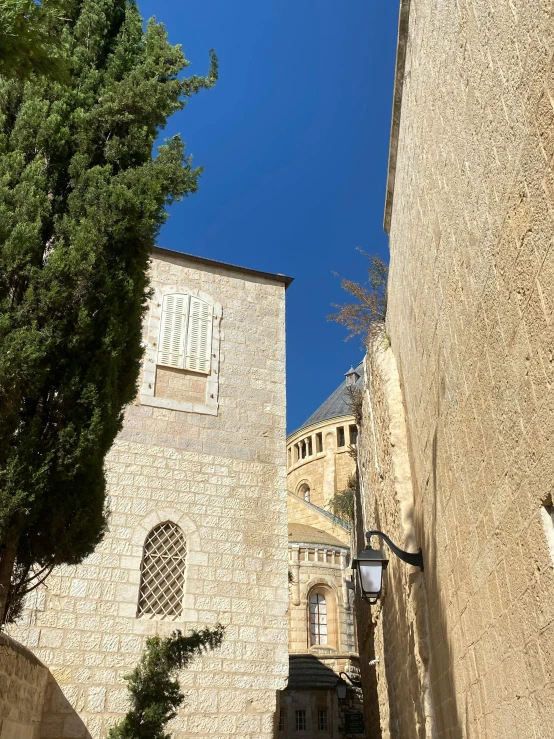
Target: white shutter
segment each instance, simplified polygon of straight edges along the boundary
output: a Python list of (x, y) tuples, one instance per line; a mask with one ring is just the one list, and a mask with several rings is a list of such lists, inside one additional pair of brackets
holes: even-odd
[(211, 362), (210, 360), (211, 354), (212, 320), (212, 307), (203, 301), (191, 296), (188, 324), (186, 358), (185, 367), (193, 371), (209, 374)]
[(188, 301), (189, 296), (184, 294), (170, 294), (163, 297), (157, 364), (178, 368), (184, 368), (184, 350)]

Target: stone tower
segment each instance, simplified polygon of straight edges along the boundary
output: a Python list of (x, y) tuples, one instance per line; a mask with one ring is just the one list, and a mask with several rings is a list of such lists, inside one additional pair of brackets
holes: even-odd
[(351, 453), (357, 442), (357, 429), (350, 405), (349, 386), (360, 387), (363, 376), (362, 365), (347, 373), (344, 381), (308, 419), (301, 427), (287, 438), (287, 469), (289, 540), (289, 651), (290, 671), (287, 689), (280, 692), (277, 739), (300, 739), (307, 736), (334, 739), (354, 735), (352, 716), (359, 718), (361, 709), (359, 693), (350, 687), (344, 704), (338, 701), (336, 687), (341, 671), (356, 679), (358, 672), (358, 661), (351, 591), (348, 586), (350, 579), (350, 524), (332, 515), (326, 506), (334, 495), (347, 487), (348, 479), (355, 471), (355, 461)]
[(286, 466), (285, 457), (285, 290), (291, 279), (156, 248), (151, 266), (152, 294), (144, 324), (145, 354), (136, 402), (126, 410), (124, 426), (107, 459), (111, 516), (107, 535), (95, 553), (79, 566), (58, 568), (48, 580), (46, 587), (30, 595), (26, 612), (10, 635), (28, 647), (50, 669), (41, 726), (23, 727), (18, 736), (33, 736), (33, 730), (53, 739), (103, 737), (127, 709), (127, 691), (123, 678), (139, 659), (146, 636), (222, 623), (227, 626), (222, 647), (197, 660), (180, 678), (187, 702), (169, 729), (176, 739), (187, 737), (272, 737), (277, 691), (285, 686), (288, 671)]

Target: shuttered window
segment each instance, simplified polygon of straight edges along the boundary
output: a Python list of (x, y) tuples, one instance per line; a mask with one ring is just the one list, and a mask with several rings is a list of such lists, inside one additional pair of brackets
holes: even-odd
[(182, 369), (184, 365), (184, 343), (186, 331), (186, 321), (188, 309), (188, 295), (170, 294), (163, 297), (159, 344), (158, 351), (158, 364)]
[(195, 371), (209, 374), (210, 368), (211, 340), (212, 320), (212, 311), (211, 306), (195, 297), (190, 297), (190, 312), (188, 324), (188, 330), (186, 358), (186, 368)]
[(157, 360), (157, 364), (177, 368), (186, 369), (206, 374), (210, 374), (210, 365), (213, 311), (209, 304), (197, 298), (184, 294), (170, 294), (164, 296), (163, 300)]

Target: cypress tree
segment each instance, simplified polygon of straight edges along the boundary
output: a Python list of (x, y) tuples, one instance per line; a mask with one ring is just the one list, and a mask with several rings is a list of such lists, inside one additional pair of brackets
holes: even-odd
[(51, 74), (61, 80), (65, 72), (63, 61), (55, 31), (56, 27), (55, 19), (63, 15), (63, 0), (0, 0), (0, 75), (10, 77), (26, 78), (33, 73)]
[(56, 564), (81, 562), (100, 541), (106, 524), (104, 458), (121, 426), (124, 406), (134, 398), (141, 357), (141, 327), (148, 287), (147, 273), (149, 256), (169, 204), (196, 190), (200, 168), (194, 168), (179, 136), (169, 139), (152, 155), (153, 144), (170, 115), (183, 107), (189, 96), (215, 84), (218, 63), (213, 52), (208, 76), (183, 78), (179, 75), (188, 64), (180, 47), (169, 44), (164, 26), (151, 19), (144, 30), (135, 0), (67, 0), (63, 14), (49, 14), (47, 33), (57, 36), (68, 78), (42, 74), (0, 76), (0, 614), (5, 619), (10, 579), (17, 572), (11, 593), (23, 592), (34, 571), (35, 583)]
[(172, 739), (165, 731), (166, 724), (177, 715), (178, 709), (185, 701), (177, 677), (179, 671), (187, 667), (192, 660), (206, 651), (221, 646), (224, 634), (224, 627), (218, 623), (213, 629), (195, 630), (185, 637), (180, 630), (174, 631), (170, 637), (151, 637), (146, 640), (146, 647), (137, 666), (125, 677), (128, 686), (130, 707), (125, 717), (109, 732), (108, 739)]

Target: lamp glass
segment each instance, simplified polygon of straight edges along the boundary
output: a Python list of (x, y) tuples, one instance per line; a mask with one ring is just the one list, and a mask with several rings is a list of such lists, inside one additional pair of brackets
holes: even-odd
[(336, 688), (337, 696), (340, 701), (344, 700), (346, 698), (347, 690), (347, 685), (345, 681), (340, 678), (339, 677), (339, 681), (337, 683)]
[(376, 598), (381, 591), (383, 566), (383, 562), (379, 560), (372, 561), (364, 560), (359, 562), (358, 567), (362, 590), (365, 595)]

